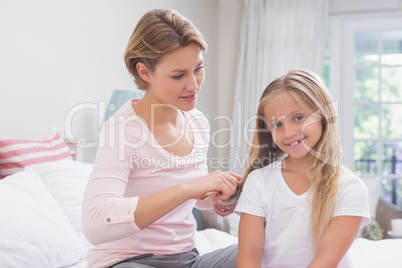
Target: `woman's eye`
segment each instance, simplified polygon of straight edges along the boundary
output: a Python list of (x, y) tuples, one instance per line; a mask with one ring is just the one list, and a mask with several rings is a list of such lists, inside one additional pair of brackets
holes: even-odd
[(201, 66), (197, 68), (196, 67), (195, 72), (197, 72), (202, 71), (200, 70), (204, 68), (204, 66)]
[(182, 78), (183, 77), (182, 73), (181, 75), (173, 76), (172, 77), (173, 79), (178, 80)]

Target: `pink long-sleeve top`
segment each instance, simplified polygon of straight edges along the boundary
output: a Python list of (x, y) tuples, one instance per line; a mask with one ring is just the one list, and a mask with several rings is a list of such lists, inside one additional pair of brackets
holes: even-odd
[(92, 174), (85, 191), (82, 212), (82, 225), (86, 237), (95, 247), (88, 252), (88, 267), (104, 267), (121, 260), (145, 253), (164, 254), (173, 254), (185, 252), (194, 248), (194, 234), (196, 230), (196, 224), (192, 211), (196, 200), (188, 200), (166, 215), (142, 230), (136, 225), (134, 215), (139, 197), (151, 194), (160, 190), (189, 181), (207, 174), (206, 160), (209, 141), (209, 126), (208, 122), (202, 113), (196, 109), (183, 113), (192, 131), (194, 143), (192, 152), (186, 156), (180, 157), (170, 154), (159, 145), (147, 126), (134, 111), (131, 103), (139, 100), (132, 100), (123, 105), (108, 122), (104, 125)]

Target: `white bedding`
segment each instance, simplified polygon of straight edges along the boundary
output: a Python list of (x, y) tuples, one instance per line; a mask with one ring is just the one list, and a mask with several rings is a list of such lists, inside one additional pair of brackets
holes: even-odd
[[(88, 164), (66, 160), (62, 160), (30, 166), (24, 171), (12, 175), (0, 181), (0, 190), (12, 185), (16, 195), (20, 188), (15, 186), (18, 181), (22, 182), (34, 173), (34, 182), (41, 183), (46, 187), (25, 187), (21, 186), (21, 191), (32, 191), (28, 194), (34, 198), (36, 194), (43, 196), (43, 188), (51, 193), (47, 198), (53, 198), (52, 202), (48, 202), (51, 206), (44, 208), (42, 212), (54, 211), (54, 215), (59, 215), (61, 210), (66, 215), (60, 220), (64, 225), (68, 224), (72, 226), (64, 226), (64, 233), (67, 229), (75, 231), (76, 237), (70, 239), (70, 243), (75, 243), (76, 247), (82, 249), (82, 257), (91, 245), (87, 242), (82, 232), (80, 222), (80, 213), (81, 207), (80, 202), (85, 185), (90, 173), (92, 166)], [(378, 241), (372, 241), (364, 239), (357, 239), (350, 250), (350, 254), (356, 268), (376, 268), (380, 267), (391, 268), (402, 268), (402, 239), (390, 239)], [(195, 240), (197, 249), (202, 254), (237, 243), (237, 237), (214, 229), (207, 229), (196, 233)], [(12, 251), (12, 255), (8, 254), (8, 259), (20, 256), (28, 256), (33, 262), (44, 262), (43, 252), (27, 252), (28, 246), (23, 246), (26, 241), (13, 241), (15, 248), (10, 249), (8, 242), (0, 238), (0, 266), (4, 268), (4, 253)], [(54, 250), (49, 246), (56, 245), (63, 245), (65, 237), (61, 234), (41, 238), (48, 242), (50, 252), (59, 258), (57, 261), (65, 267), (76, 268), (82, 268), (86, 267), (85, 257), (77, 262), (77, 254), (71, 257), (58, 254), (66, 249)], [(20, 231), (8, 224), (3, 224), (0, 229), (10, 237), (21, 238)], [(4, 206), (26, 206), (25, 202), (16, 201), (8, 195), (7, 199), (4, 195), (0, 197), (0, 203)], [(50, 263), (40, 267), (54, 267)], [(18, 259), (11, 259), (12, 263), (18, 263)], [(34, 245), (38, 241), (29, 241)], [(35, 193), (37, 188), (42, 192)], [(14, 266), (10, 267), (30, 267), (26, 266)], [(61, 241), (54, 241), (57, 237)], [(44, 248), (46, 243), (42, 243)], [(46, 253), (46, 248), (42, 250)], [(41, 181), (36, 178), (40, 177)], [(57, 204), (58, 208), (53, 205)]]
[[(354, 268), (402, 268), (402, 239), (386, 239), (378, 241), (374, 241), (365, 239), (356, 239), (349, 252), (354, 264)], [(207, 229), (196, 233), (196, 245), (200, 253), (206, 253), (222, 247), (237, 243), (237, 237), (228, 234), (214, 229)]]
[(369, 240), (365, 239), (357, 239), (352, 246), (349, 252), (352, 259), (354, 263), (354, 268), (402, 268), (402, 239), (387, 239), (376, 241)]
[[(357, 239), (352, 246), (349, 252), (354, 264), (354, 268), (402, 268), (402, 239), (387, 239), (378, 241), (374, 241), (365, 239)], [(201, 231), (197, 231), (195, 238), (196, 246), (200, 253), (202, 254), (237, 243), (237, 237), (224, 232), (213, 229), (208, 229)], [(86, 261), (82, 261), (70, 267), (73, 268), (84, 268), (86, 264)]]

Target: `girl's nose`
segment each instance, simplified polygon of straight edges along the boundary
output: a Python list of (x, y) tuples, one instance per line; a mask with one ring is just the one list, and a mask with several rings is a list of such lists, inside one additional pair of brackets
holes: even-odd
[(290, 138), (294, 136), (298, 133), (298, 130), (297, 126), (296, 126), (292, 124), (284, 124), (285, 136), (285, 137)]

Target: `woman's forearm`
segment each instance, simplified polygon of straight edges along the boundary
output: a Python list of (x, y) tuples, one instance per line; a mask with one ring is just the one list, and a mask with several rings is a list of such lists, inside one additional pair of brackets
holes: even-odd
[(145, 228), (174, 209), (186, 201), (191, 198), (188, 188), (186, 184), (182, 184), (167, 188), (147, 196), (140, 197), (138, 203), (137, 207), (134, 213), (134, 217), (136, 225), (141, 229)]
[(179, 206), (189, 199), (199, 199), (208, 192), (215, 190), (221, 192), (223, 198), (229, 197), (234, 191), (240, 177), (222, 172), (214, 172), (202, 177), (198, 178), (192, 181), (161, 190), (146, 196), (136, 197), (124, 197), (124, 190), (126, 186), (126, 181), (115, 178), (98, 178), (92, 179), (88, 184), (84, 196), (82, 211), (82, 223), (85, 234), (89, 241), (95, 245), (120, 239), (136, 233), (145, 228)]
[(192, 197), (187, 190), (186, 184), (177, 185), (143, 197), (124, 197), (118, 193), (118, 189), (124, 188), (124, 182), (119, 180), (107, 179), (98, 179), (90, 181), (85, 191), (82, 209), (82, 224), (85, 235), (90, 242), (95, 245), (120, 239), (134, 234), (145, 228)]

